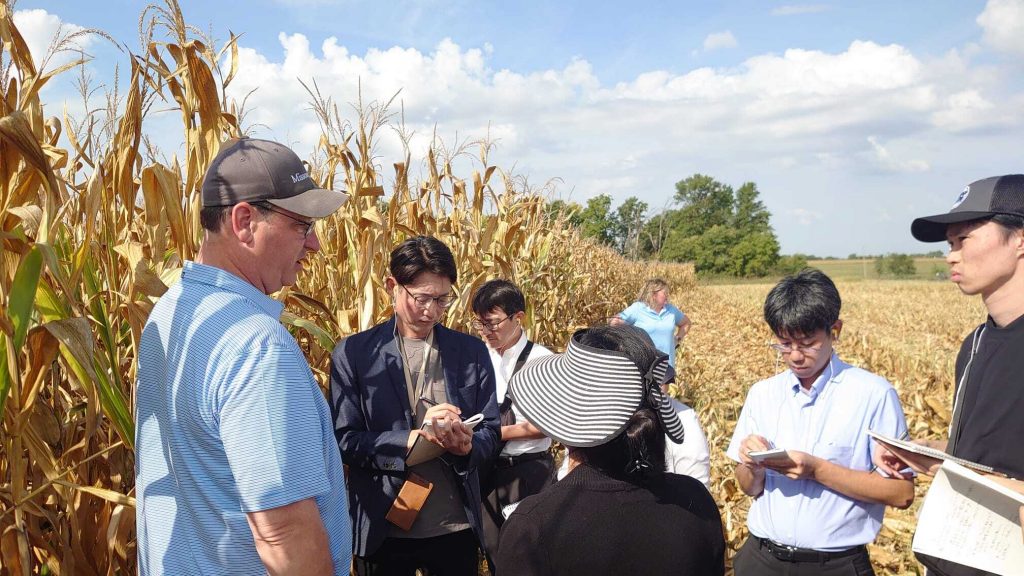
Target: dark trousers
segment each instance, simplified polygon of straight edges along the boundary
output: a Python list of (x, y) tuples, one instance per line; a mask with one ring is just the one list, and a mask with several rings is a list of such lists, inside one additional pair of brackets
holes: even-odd
[(497, 552), (500, 528), (505, 521), (501, 511), (507, 505), (518, 502), (528, 496), (538, 493), (554, 481), (554, 462), (550, 452), (540, 453), (533, 453), (515, 457), (499, 457), (496, 461), (492, 462), (487, 474), (482, 476), (481, 484), (484, 545), (489, 558), (493, 559)]
[(422, 576), (478, 576), (478, 548), (477, 539), (470, 528), (459, 532), (428, 538), (387, 538), (374, 553), (366, 557), (357, 556), (353, 559), (354, 573), (358, 576), (415, 576), (417, 569), (421, 570)]
[(860, 553), (818, 562), (795, 562), (778, 559), (754, 537), (750, 535), (733, 559), (733, 566), (736, 576), (875, 576), (866, 548)]

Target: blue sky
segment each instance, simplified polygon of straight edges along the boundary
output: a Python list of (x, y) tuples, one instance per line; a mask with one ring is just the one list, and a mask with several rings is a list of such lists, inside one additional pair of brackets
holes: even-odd
[[(675, 182), (699, 171), (736, 187), (747, 181), (757, 182), (784, 251), (843, 256), (851, 253), (918, 252), (941, 247), (916, 243), (908, 233), (912, 217), (945, 211), (967, 182), (995, 174), (1021, 171), (1020, 141), (1024, 115), (1024, 0), (784, 3), (772, 1), (627, 3), (617, 2), (368, 2), (312, 0), (181, 1), (186, 20), (224, 40), (230, 31), (242, 34), (242, 68), (229, 93), (239, 99), (255, 87), (249, 103), (253, 135), (288, 141), (304, 156), (312, 152), (318, 129), (297, 79), (312, 80), (340, 103), (353, 101), (361, 84), (364, 99), (386, 100), (399, 90), (407, 124), (417, 132), (413, 153), (423, 149), (434, 131), (447, 141), (490, 135), (498, 140), (491, 162), (525, 175), (535, 185), (557, 179), (556, 194), (580, 202), (598, 193), (611, 194), (614, 204), (635, 195), (658, 211), (670, 200)], [(92, 1), (18, 1), (18, 24), (36, 51), (44, 49), (57, 24), (102, 29), (136, 51), (138, 16), (147, 3), (131, 0)], [(95, 39), (85, 47), (95, 57), (88, 67), (98, 80), (109, 82), (116, 62), (126, 68), (127, 57)], [(73, 78), (69, 75), (45, 89), (48, 114), (59, 114), (65, 98), (75, 112)], [(384, 167), (398, 159), (399, 143), (384, 141), (378, 151)], [(160, 145), (173, 151), (177, 141), (153, 127)]]

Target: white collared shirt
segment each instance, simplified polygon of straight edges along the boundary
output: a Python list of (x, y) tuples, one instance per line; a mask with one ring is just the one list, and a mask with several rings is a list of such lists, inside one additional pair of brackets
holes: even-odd
[[(511, 347), (502, 354), (488, 346), (488, 350), (495, 374), (495, 386), (497, 402), (500, 407), (508, 390), (508, 383), (513, 373), (516, 362), (528, 341), (525, 331), (522, 331), (519, 340)], [(501, 454), (507, 456), (516, 456), (527, 453), (541, 452), (550, 449), (551, 439), (546, 437), (537, 439), (513, 440), (506, 443)], [(535, 359), (553, 354), (549, 349), (535, 342), (527, 358), (528, 362)], [(517, 423), (528, 421), (513, 405), (513, 410)]]

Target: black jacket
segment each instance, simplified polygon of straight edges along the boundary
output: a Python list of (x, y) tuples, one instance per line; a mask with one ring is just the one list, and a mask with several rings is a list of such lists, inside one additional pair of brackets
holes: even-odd
[(566, 477), (539, 494), (524, 499), (503, 525), (496, 560), (497, 576), (569, 575), (612, 576), (631, 574), (646, 576), (673, 574), (692, 576), (719, 576), (724, 574), (725, 543), (718, 509), (707, 489), (692, 477), (666, 473), (659, 482), (643, 487), (609, 477), (598, 470), (584, 464), (577, 467)]
[[(414, 415), (409, 403), (401, 357), (395, 337), (395, 323), (393, 319), (342, 340), (332, 353), (330, 377), (331, 407), (336, 437), (348, 475), (349, 508), (353, 526), (353, 553), (358, 556), (367, 556), (375, 552), (388, 534), (389, 524), (385, 518), (406, 477), (405, 459), (408, 435), (414, 424)], [(467, 518), (478, 537), (481, 533), (480, 496), (477, 469), (493, 451), (500, 433), (493, 369), (486, 347), (480, 339), (437, 325), (434, 333), (442, 364), (449, 401), (459, 407), (464, 415), (483, 413), (486, 419), (474, 429), (471, 454), (461, 457), (446, 454), (443, 458), (461, 480), (459, 487)]]

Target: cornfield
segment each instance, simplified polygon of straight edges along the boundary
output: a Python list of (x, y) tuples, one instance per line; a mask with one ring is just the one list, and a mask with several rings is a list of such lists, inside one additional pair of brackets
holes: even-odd
[[(145, 7), (140, 17), (141, 50), (129, 58), (127, 90), (110, 92), (82, 118), (48, 116), (39, 90), (56, 76), (80, 69), (81, 59), (50, 70), (37, 68), (5, 2), (0, 4), (0, 234), (0, 574), (135, 574), (133, 421), (135, 361), (141, 329), (155, 301), (179, 276), (183, 261), (193, 257), (201, 239), (198, 212), (202, 174), (224, 140), (243, 135), (244, 106), (226, 97), (226, 89), (239, 73), (236, 35), (219, 47), (186, 21), (175, 0)], [(721, 507), (731, 548), (743, 542), (746, 498), (740, 495), (723, 454), (747, 386), (776, 369), (758, 311), (767, 286), (698, 287), (690, 266), (628, 261), (580, 237), (562, 218), (545, 210), (549, 187), (531, 188), (526, 178), (489, 164), (490, 142), (478, 142), (452, 150), (437, 143), (416, 160), (408, 151), (385, 168), (374, 151), (384, 127), (406, 134), (391, 101), (358, 102), (350, 120), (309, 82), (310, 103), (323, 131), (317, 146), (307, 154), (313, 178), (324, 186), (347, 189), (353, 197), (341, 211), (317, 225), (322, 247), (296, 285), (276, 295), (287, 305), (282, 319), (300, 343), (319, 382), (325, 386), (329, 354), (338, 339), (379, 322), (392, 312), (383, 286), (389, 249), (411, 234), (433, 234), (451, 247), (459, 264), (458, 303), (448, 315), (448, 326), (468, 330), (468, 299), (489, 278), (506, 277), (519, 283), (528, 297), (527, 325), (533, 338), (560, 350), (574, 329), (601, 321), (631, 302), (643, 278), (661, 275), (673, 286), (674, 299), (695, 321), (682, 356), (683, 390), (702, 416), (713, 452), (712, 490)], [(924, 283), (864, 284), (840, 286), (847, 301), (843, 357), (889, 378), (899, 388), (913, 430), (920, 435), (941, 434), (948, 416), (953, 354), (960, 338), (982, 314), (950, 287)], [(873, 554), (881, 573), (912, 574), (917, 569), (908, 550), (914, 513), (891, 513)], [(181, 116), (181, 152), (168, 159), (147, 140), (144, 129), (158, 103)], [(473, 168), (464, 178), (453, 172), (458, 159), (470, 159)], [(57, 40), (52, 49), (65, 50), (75, 34)]]

